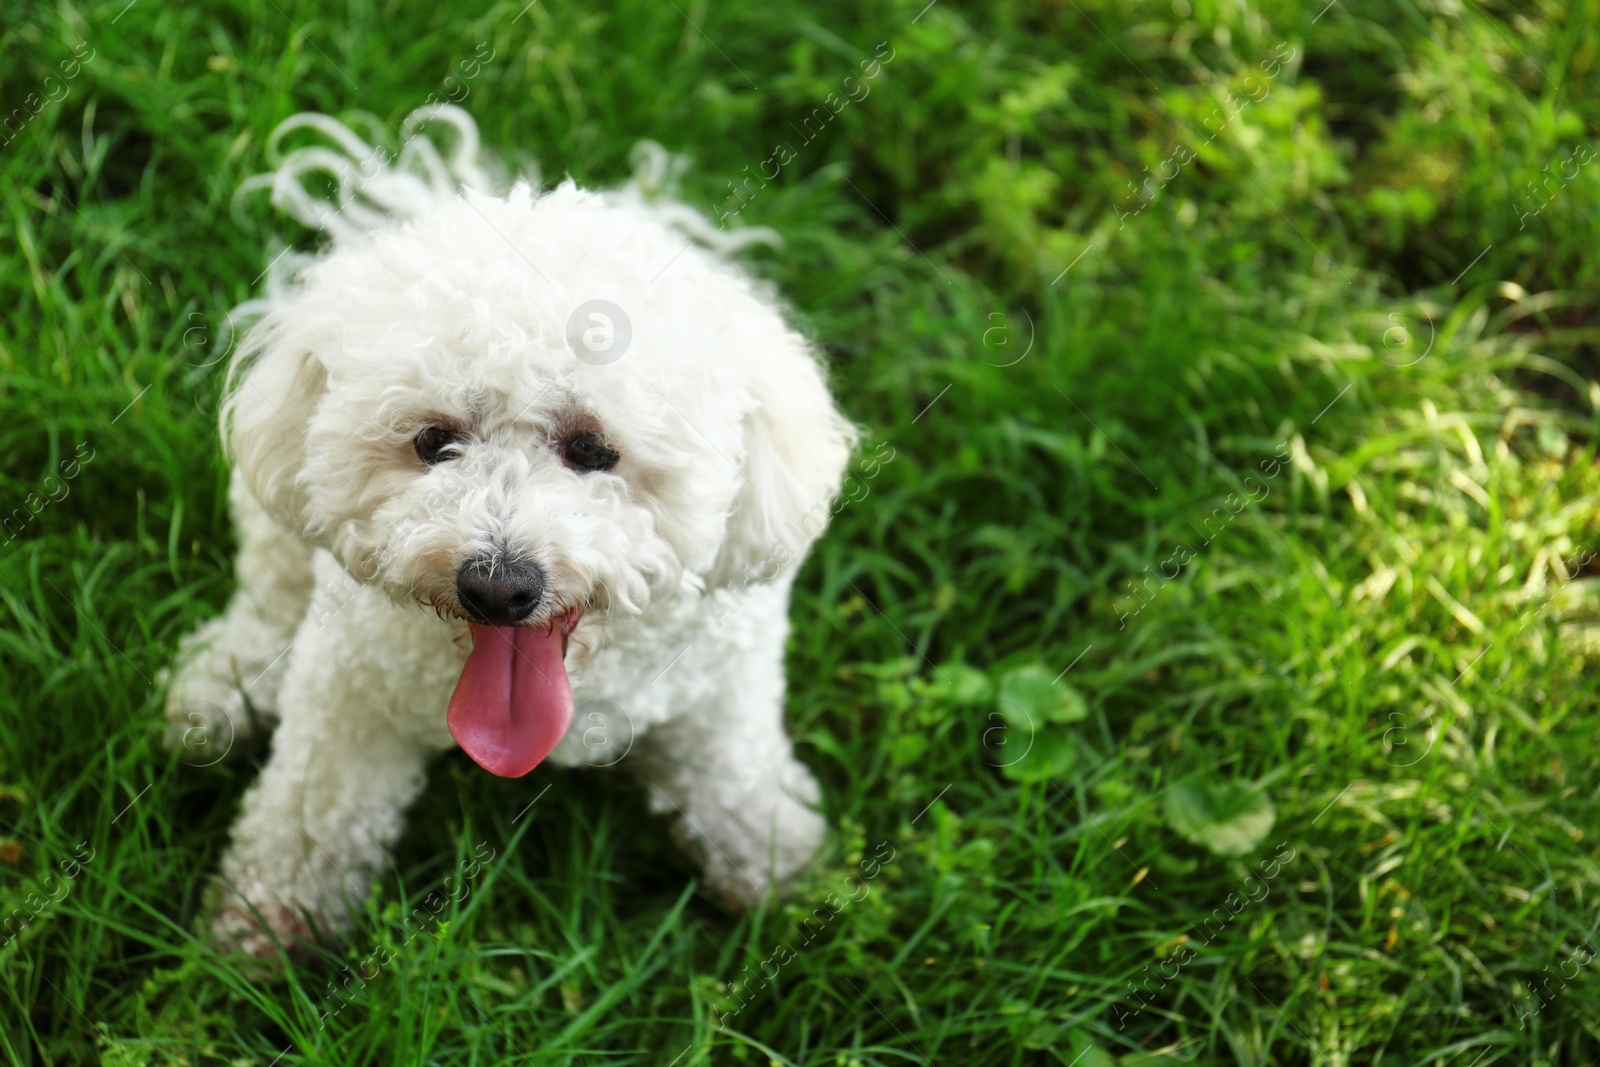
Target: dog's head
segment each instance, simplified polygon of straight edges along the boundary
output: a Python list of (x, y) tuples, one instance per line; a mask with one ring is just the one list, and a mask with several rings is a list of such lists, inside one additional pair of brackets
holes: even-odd
[(791, 572), (824, 525), (853, 441), (853, 430), (835, 409), (814, 355), (767, 295), (738, 271), (625, 200), (580, 191), (569, 183), (540, 196), (521, 184), (504, 197), (459, 193), (412, 217), (345, 239), (309, 265), (247, 334), (235, 363), (222, 425), (236, 463), (254, 494), (280, 522), (331, 552), (354, 578), (380, 586), (392, 599), (486, 626), (565, 631), (585, 616), (640, 612), (663, 591), (773, 578)]

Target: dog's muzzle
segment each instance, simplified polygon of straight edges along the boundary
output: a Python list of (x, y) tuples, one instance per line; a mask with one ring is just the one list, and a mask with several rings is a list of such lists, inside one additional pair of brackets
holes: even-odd
[(456, 579), (457, 597), (462, 607), (473, 620), (482, 624), (496, 626), (510, 626), (527, 619), (538, 607), (543, 596), (544, 577), (539, 567), (531, 562), (509, 561), (502, 557), (480, 556), (469, 560), (461, 566)]

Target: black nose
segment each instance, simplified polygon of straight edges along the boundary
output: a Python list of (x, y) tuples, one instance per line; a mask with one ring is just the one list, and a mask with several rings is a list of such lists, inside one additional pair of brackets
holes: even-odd
[(487, 625), (512, 625), (525, 619), (535, 611), (542, 597), (544, 581), (541, 571), (535, 563), (507, 561), (503, 558), (481, 556), (467, 561), (459, 570), (457, 580), (458, 599), (465, 610), (474, 620)]

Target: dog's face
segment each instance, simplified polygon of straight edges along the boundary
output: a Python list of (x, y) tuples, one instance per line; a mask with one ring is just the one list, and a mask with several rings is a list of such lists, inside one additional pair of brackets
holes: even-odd
[(807, 345), (749, 281), (638, 210), (568, 186), (536, 198), (520, 187), (506, 198), (455, 199), (418, 217), (339, 244), (309, 267), (294, 290), (275, 299), (244, 342), (224, 420), (236, 460), (253, 492), (280, 521), (332, 551), (349, 573), (404, 602), (492, 625), (572, 623), (582, 614), (636, 613), (663, 590), (772, 577), (791, 568), (824, 524), (851, 447), (852, 431), (836, 411)]

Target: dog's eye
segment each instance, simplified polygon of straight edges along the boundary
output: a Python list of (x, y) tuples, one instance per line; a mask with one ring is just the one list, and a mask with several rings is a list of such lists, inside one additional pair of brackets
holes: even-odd
[(432, 466), (458, 455), (464, 439), (459, 433), (440, 427), (428, 427), (420, 432), (413, 441), (416, 453), (424, 464)]
[(602, 471), (610, 470), (619, 460), (619, 454), (606, 444), (600, 434), (593, 432), (584, 432), (573, 437), (566, 442), (563, 453), (568, 464), (581, 472)]

